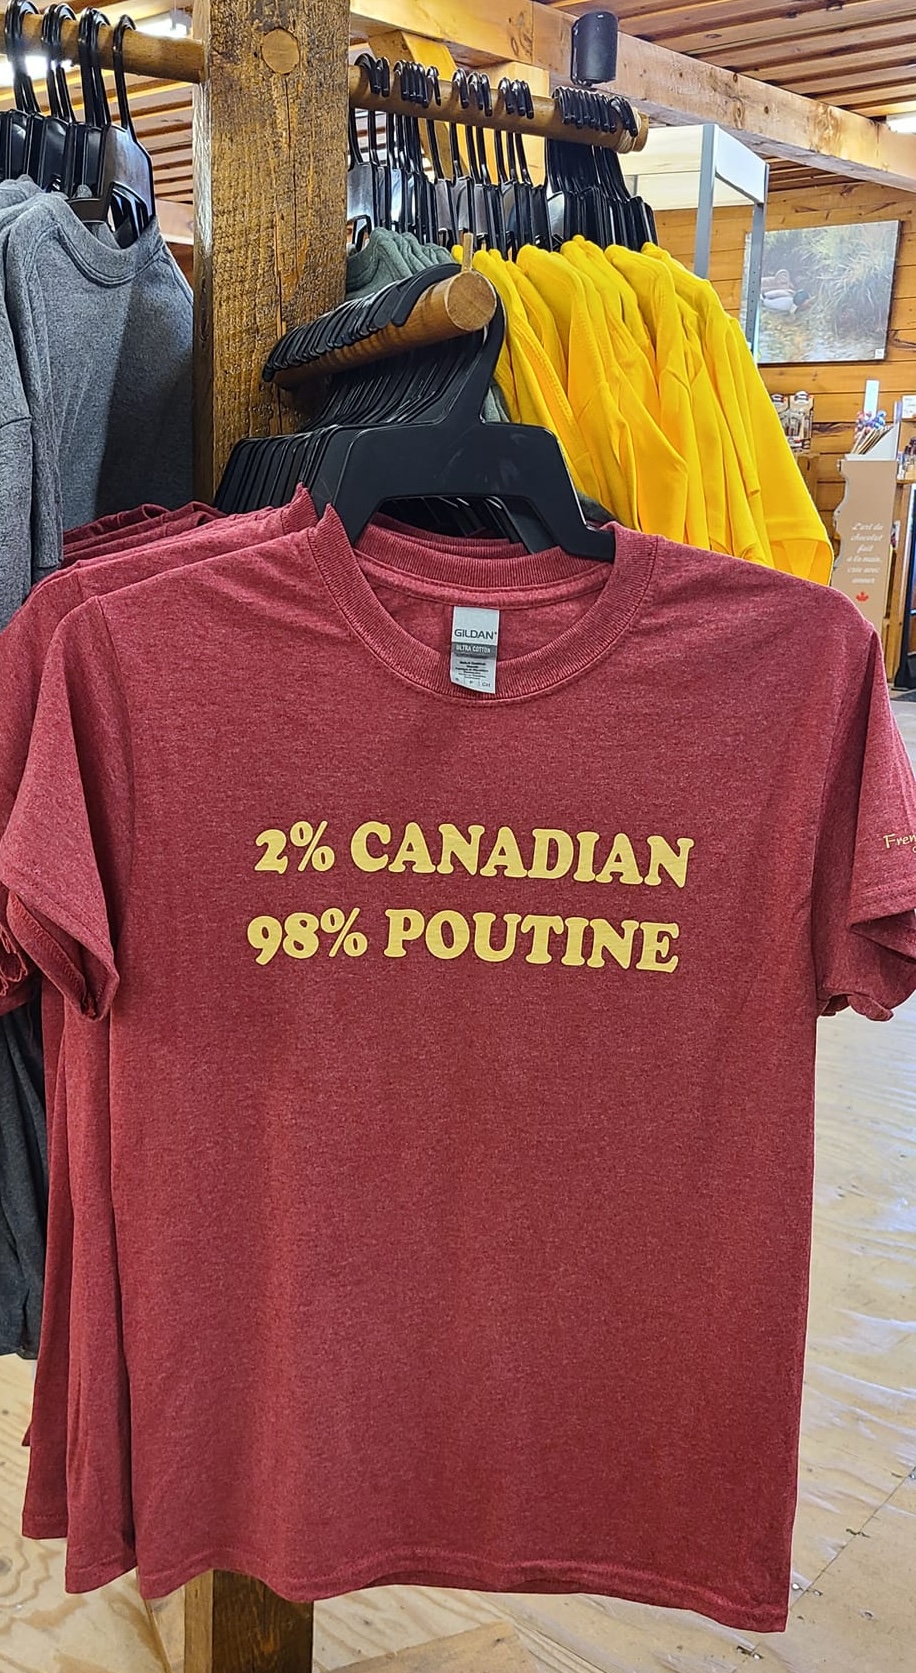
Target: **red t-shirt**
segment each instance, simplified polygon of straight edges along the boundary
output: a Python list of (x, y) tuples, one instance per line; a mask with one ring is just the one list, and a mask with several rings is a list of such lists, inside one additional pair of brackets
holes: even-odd
[[(845, 599), (788, 577), (622, 531), (613, 568), (552, 554), (497, 560), (405, 547), (390, 533), (357, 557), (332, 512), (317, 529), (90, 601), (63, 621), (48, 658), (25, 776), (0, 853), (15, 934), (83, 1016), (110, 1017), (109, 1182), (130, 1408), (133, 1538), (144, 1593), (164, 1593), (211, 1566), (247, 1571), (294, 1599), (396, 1581), (515, 1590), (584, 1589), (695, 1609), (747, 1630), (779, 1630), (786, 1617), (809, 1251), (815, 1019), (842, 1002), (881, 1018), (916, 987), (916, 792), (891, 715), (877, 639)], [(452, 686), (447, 645), (455, 603), (501, 610), (496, 696)], [(116, 1563), (124, 1530), (100, 1517), (91, 1532), (97, 1573)], [(87, 1586), (93, 1551), (69, 1553)]]
[(133, 529), (140, 535), (143, 530), (137, 526), (156, 524), (170, 515), (168, 508), (152, 504), (143, 504), (123, 511), (108, 514), (89, 523), (63, 532), (63, 544), (65, 552), (77, 546), (118, 536), (126, 531)]
[[(68, 1401), (71, 1359), (82, 1359), (101, 1388), (112, 1390), (120, 1413), (124, 1394), (117, 1306), (105, 1307), (103, 1297), (112, 1294), (116, 1264), (104, 1203), (99, 1211), (98, 1169), (100, 1164), (98, 1108), (107, 1113), (107, 1024), (94, 1027), (86, 1038), (74, 1016), (67, 1032), (80, 1056), (80, 1096), (68, 1117), (65, 1072), (59, 1060), (64, 1036), (63, 1000), (53, 985), (43, 985), (42, 1015), (49, 1153), (49, 1191), (43, 1324), (32, 1406), (29, 1474), (23, 1512), (23, 1532), (34, 1538), (65, 1537), (68, 1530), (67, 1453), (68, 1444), (84, 1462), (78, 1479), (89, 1482), (96, 1505), (101, 1497), (99, 1481), (110, 1477), (119, 1502), (125, 1494), (120, 1456), (95, 1442), (104, 1433), (100, 1423), (88, 1439), (79, 1436), (80, 1407)], [(204, 518), (196, 531), (176, 540), (170, 530), (171, 513), (156, 521), (137, 515), (132, 548), (112, 562), (77, 560), (35, 587), (0, 636), (0, 689), (5, 693), (0, 718), (0, 830), (4, 829), (14, 805), (26, 760), (44, 664), (54, 632), (67, 614), (87, 599), (194, 562), (315, 525), (312, 499), (301, 489), (289, 505), (240, 517)], [(0, 1012), (15, 1008), (28, 994), (31, 978), (6, 925), (6, 889), (0, 882)], [(75, 1288), (73, 1200), (77, 1206), (80, 1236)], [(103, 522), (128, 524), (128, 514), (117, 514)], [(81, 1297), (94, 1293), (99, 1299), (87, 1308)], [(74, 1308), (75, 1332), (70, 1331), (71, 1304)], [(114, 1433), (124, 1432), (120, 1415)]]
[[(45, 1296), (42, 1335), (32, 1405), (29, 1472), (23, 1512), (23, 1532), (34, 1538), (65, 1537), (73, 1527), (75, 1551), (85, 1514), (93, 1527), (101, 1504), (117, 1506), (123, 1528), (130, 1530), (128, 1461), (117, 1439), (127, 1433), (127, 1397), (116, 1293), (116, 1258), (110, 1212), (105, 1205), (108, 1092), (108, 1040), (105, 1022), (87, 1029), (73, 1012), (65, 1023), (62, 997), (50, 983), (41, 992), (50, 1160)], [(289, 506), (226, 519), (183, 540), (158, 539), (148, 524), (139, 532), (148, 542), (111, 563), (81, 561), (35, 588), (0, 638), (0, 685), (9, 699), (0, 719), (0, 830), (6, 826), (24, 770), (44, 663), (56, 628), (67, 614), (85, 600), (177, 567), (313, 526), (316, 515), (307, 491), (299, 489)], [(6, 890), (0, 883), (0, 943), (6, 934), (9, 948), (5, 979), (0, 945), (0, 1010), (12, 1008), (26, 996), (28, 975), (19, 951), (9, 942), (5, 919)], [(72, 1365), (84, 1367), (75, 1384), (90, 1377), (97, 1392), (91, 1426), (85, 1431), (85, 1401), (68, 1400)], [(61, 1055), (65, 1036), (78, 1060), (76, 1097), (67, 1102), (68, 1081)], [(475, 548), (495, 556), (513, 555), (521, 550), (501, 541)], [(386, 518), (378, 522), (412, 542), (421, 537)], [(101, 1422), (100, 1403), (104, 1397), (110, 1407), (108, 1423)], [(74, 1250), (74, 1194), (80, 1235)], [(371, 550), (374, 536), (370, 529), (362, 542)], [(464, 542), (442, 541), (446, 547), (461, 550)], [(127, 1560), (120, 1557), (113, 1572), (121, 1572)]]
[[(199, 529), (222, 519), (222, 513), (200, 502), (193, 502), (186, 506), (153, 518), (138, 518), (133, 521), (125, 521), (122, 527), (106, 529), (95, 535), (85, 535), (79, 530), (80, 538), (69, 540), (65, 536), (63, 553), (60, 567), (64, 568), (78, 561), (111, 557), (121, 553), (130, 553), (140, 544), (154, 540), (164, 540)], [(154, 508), (139, 508), (148, 511)]]

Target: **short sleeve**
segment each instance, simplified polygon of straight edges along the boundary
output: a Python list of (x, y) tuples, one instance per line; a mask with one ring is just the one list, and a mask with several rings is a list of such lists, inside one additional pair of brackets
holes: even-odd
[[(68, 612), (82, 600), (76, 572), (70, 576), (51, 576), (36, 586), (0, 635), (0, 691), (4, 696), (0, 708), (0, 834), (5, 829), (13, 810), (25, 768), (45, 662), (56, 629)], [(29, 997), (35, 974), (7, 931), (7, 887), (0, 881), (0, 1014), (16, 1007)]]
[(873, 631), (856, 647), (833, 743), (821, 810), (812, 892), (812, 929), (819, 1012), (829, 1015), (848, 1006), (873, 1020), (886, 1020), (916, 987), (916, 781), (890, 706), (880, 644)]
[(10, 935), (27, 956), (81, 1013), (94, 1018), (107, 1014), (119, 982), (115, 953), (125, 908), (132, 852), (133, 804), (129, 719), (118, 673), (117, 662), (100, 601), (95, 598), (66, 617), (51, 643), (42, 679), (27, 761), (13, 810), (0, 843), (0, 879), (8, 888), (7, 923)]

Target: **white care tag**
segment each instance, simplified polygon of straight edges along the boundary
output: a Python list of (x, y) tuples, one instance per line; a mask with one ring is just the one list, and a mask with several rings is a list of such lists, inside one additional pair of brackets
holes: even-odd
[(495, 693), (500, 611), (495, 609), (455, 606), (453, 610), (451, 646), (450, 675), (452, 683), (478, 692)]

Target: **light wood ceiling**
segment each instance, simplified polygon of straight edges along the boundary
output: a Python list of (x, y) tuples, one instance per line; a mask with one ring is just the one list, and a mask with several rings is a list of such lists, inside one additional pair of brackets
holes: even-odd
[[(916, 107), (916, 7), (911, 0), (766, 0), (683, 0), (675, 6), (668, 0), (607, 0), (608, 6), (619, 15), (622, 29), (645, 39), (814, 98), (823, 98), (871, 117)], [(191, 132), (191, 91), (186, 86), (129, 79), (131, 105), (139, 137), (153, 156), (158, 197), (184, 205), (192, 201)], [(783, 163), (774, 165), (772, 184), (775, 189), (811, 184), (821, 178), (811, 170)], [(129, 10), (136, 23), (169, 10), (168, 0), (133, 0)], [(589, 8), (577, 0), (551, 0), (571, 18)], [(78, 105), (78, 75), (70, 77), (74, 103)], [(0, 89), (0, 105), (12, 102), (9, 93)]]
[[(771, 83), (806, 96), (822, 99), (869, 116), (882, 116), (916, 106), (916, 10), (909, 0), (757, 0), (640, 0), (609, 0), (608, 8), (618, 15), (623, 30), (668, 48)], [(577, 0), (553, 0), (557, 7), (573, 17), (590, 8)]]

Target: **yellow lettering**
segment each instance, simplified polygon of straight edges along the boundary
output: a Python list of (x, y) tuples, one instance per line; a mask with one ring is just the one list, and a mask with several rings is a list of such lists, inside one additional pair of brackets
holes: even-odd
[(359, 870), (366, 872), (380, 871), (388, 866), (388, 854), (375, 855), (370, 852), (367, 845), (369, 836), (377, 836), (382, 843), (389, 843), (391, 839), (391, 829), (389, 825), (367, 820), (353, 834), (350, 846), (351, 858)]
[(528, 876), (536, 879), (551, 880), (564, 877), (571, 867), (575, 852), (573, 841), (565, 831), (554, 829), (534, 829), (534, 847), (532, 863)]
[(647, 885), (654, 886), (661, 884), (661, 873), (664, 869), (679, 888), (685, 887), (688, 859), (694, 844), (694, 839), (679, 838), (677, 853), (663, 837), (653, 835), (647, 838), (650, 851), (650, 866), (644, 880)]
[(644, 922), (641, 926), (643, 938), (642, 952), (636, 969), (669, 972), (676, 970), (679, 960), (675, 953), (668, 958), (671, 941), (679, 936), (679, 928), (678, 924)]
[(599, 838), (599, 832), (579, 832), (576, 839), (578, 844), (579, 854), (577, 866), (574, 876), (574, 880), (588, 883), (595, 882), (594, 862), (595, 852)]
[(520, 878), (527, 876), (527, 871), (523, 863), (516, 837), (510, 828), (503, 826), (498, 831), (496, 841), (487, 861), (480, 871), (481, 876), (496, 876), (498, 870), (502, 870), (507, 877)]
[(522, 923), (521, 928), (522, 934), (532, 933), (531, 949), (526, 956), (526, 962), (541, 965), (552, 963), (552, 959), (549, 949), (549, 938), (552, 933), (562, 933), (565, 927), (563, 919), (555, 916), (529, 915)]
[(389, 923), (388, 941), (383, 955), (390, 958), (401, 958), (406, 956), (405, 943), (419, 939), (424, 929), (424, 919), (422, 913), (414, 909), (399, 910), (387, 909), (386, 913)]
[(629, 969), (631, 962), (635, 932), (640, 927), (637, 920), (623, 920), (619, 930), (602, 917), (590, 920), (593, 934), (592, 952), (588, 960), (589, 968), (605, 969), (604, 953), (608, 952), (622, 969)]
[(585, 931), (589, 925), (589, 920), (579, 917), (570, 917), (565, 920), (567, 935), (566, 947), (561, 963), (566, 966), (577, 967), (584, 967), (585, 961), (582, 950)]
[[(470, 939), (470, 927), (463, 915), (455, 911), (444, 910), (436, 913), (426, 926), (425, 940), (428, 951), (435, 957), (441, 960), (451, 960), (461, 956), (467, 949)], [(449, 932), (447, 940), (444, 932), (447, 928)]]
[(615, 837), (613, 846), (602, 870), (594, 880), (598, 883), (609, 883), (616, 875), (620, 882), (630, 885), (640, 884), (643, 880), (637, 864), (632, 844), (628, 836), (621, 833)]
[(477, 912), (473, 914), (475, 928), (474, 941), (474, 950), (478, 959), (490, 963), (500, 963), (510, 959), (515, 950), (518, 927), (521, 921), (521, 915), (514, 913), (503, 914), (506, 933), (503, 947), (498, 950), (494, 949), (491, 942), (491, 933), (496, 920), (496, 915), (492, 913)]
[(408, 867), (416, 873), (431, 874), (436, 871), (422, 830), (416, 822), (411, 821), (406, 824), (403, 836), (395, 858), (391, 863), (389, 871), (400, 873), (405, 871)]
[(469, 825), (467, 837), (452, 823), (443, 823), (438, 828), (442, 839), (440, 860), (437, 869), (440, 874), (452, 874), (454, 870), (453, 859), (457, 859), (470, 875), (476, 875), (479, 862), (480, 841), (484, 831), (484, 825)]

